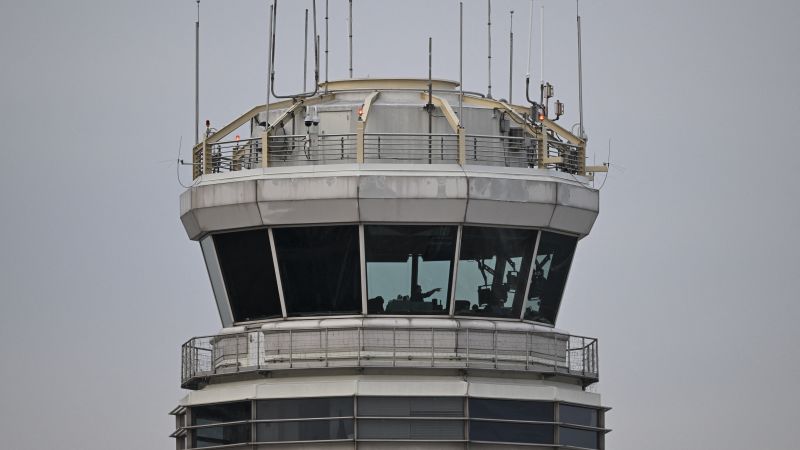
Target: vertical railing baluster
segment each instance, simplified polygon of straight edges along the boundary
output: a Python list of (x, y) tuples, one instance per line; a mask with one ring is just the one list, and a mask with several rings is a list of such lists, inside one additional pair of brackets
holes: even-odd
[(289, 331), (289, 368), (293, 368), (293, 331), (291, 328)]

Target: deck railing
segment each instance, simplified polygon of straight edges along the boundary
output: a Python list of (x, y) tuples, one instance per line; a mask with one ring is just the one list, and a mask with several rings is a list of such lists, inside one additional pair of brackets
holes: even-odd
[(279, 370), (325, 368), (440, 368), (501, 370), (563, 375), (580, 378), (586, 386), (598, 380), (598, 348), (597, 339), (551, 332), (513, 331), (460, 328), (350, 327), (277, 330), (261, 330), (192, 338), (182, 346), (182, 387), (196, 389), (212, 377), (247, 372), (265, 372)]
[(451, 164), (480, 165), (525, 168), (547, 168), (572, 173), (579, 173), (582, 166), (580, 147), (566, 142), (547, 140), (547, 152), (540, 153), (542, 141), (530, 136), (485, 135), (467, 134), (461, 143), (458, 134), (416, 133), (350, 133), (343, 134), (270, 135), (267, 142), (268, 151), (264, 162), (263, 139), (257, 138), (212, 143), (201, 143), (194, 151), (194, 177), (212, 173), (224, 173), (266, 167), (352, 163), (360, 161), (371, 163), (386, 163)]

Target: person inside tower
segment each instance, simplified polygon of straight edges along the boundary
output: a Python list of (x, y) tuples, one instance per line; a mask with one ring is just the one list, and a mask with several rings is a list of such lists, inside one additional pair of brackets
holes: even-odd
[(416, 284), (412, 291), (411, 296), (411, 302), (422, 302), (424, 299), (429, 297), (435, 293), (441, 291), (441, 288), (435, 288), (431, 290), (426, 292), (422, 292), (422, 287), (418, 284)]

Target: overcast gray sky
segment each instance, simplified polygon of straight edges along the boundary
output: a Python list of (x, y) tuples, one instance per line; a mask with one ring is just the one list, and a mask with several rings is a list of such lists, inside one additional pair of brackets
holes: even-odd
[[(601, 213), (592, 234), (579, 244), (558, 327), (600, 339), (601, 394), (612, 410), (607, 417), (609, 450), (785, 449), (798, 447), (800, 352), (798, 167), (800, 132), (800, 3), (791, 1), (583, 0), (585, 124), (598, 162), (606, 159), (608, 140), (612, 138), (612, 169), (601, 195)], [(179, 388), (179, 347), (188, 337), (216, 332), (220, 326), (198, 244), (187, 239), (178, 218), (177, 151), (182, 136), (184, 155), (193, 140), (194, 0), (133, 0), (0, 1), (0, 237), (0, 447), (7, 449), (171, 449), (172, 422), (167, 415), (183, 394)], [(457, 79), (457, 1), (355, 1), (355, 76), (426, 76), (427, 36), (434, 38), (434, 77)], [(202, 0), (201, 116), (221, 125), (265, 99), (266, 7), (265, 1)], [(546, 0), (545, 75), (568, 106), (567, 124), (576, 122), (577, 105), (574, 1)], [(523, 102), (528, 1), (494, 0), (494, 94), (506, 96), (508, 10), (516, 9), (515, 101)], [(302, 1), (282, 1), (277, 87), (283, 92), (301, 89), (299, 46), (288, 41), (302, 38)], [(485, 92), (485, 1), (466, 0), (465, 88)], [(331, 79), (346, 76), (345, 0), (331, 0)]]

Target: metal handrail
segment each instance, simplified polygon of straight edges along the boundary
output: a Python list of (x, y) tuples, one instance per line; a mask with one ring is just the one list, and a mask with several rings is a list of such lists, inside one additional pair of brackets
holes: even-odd
[(211, 377), (242, 372), (341, 367), (484, 369), (557, 374), (581, 378), (586, 386), (598, 380), (597, 339), (553, 332), (489, 330), (479, 329), (381, 327), (357, 326), (340, 328), (330, 327), (280, 330), (257, 330), (238, 333), (197, 337), (188, 340), (182, 347), (182, 386), (195, 389)]

